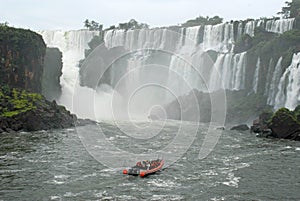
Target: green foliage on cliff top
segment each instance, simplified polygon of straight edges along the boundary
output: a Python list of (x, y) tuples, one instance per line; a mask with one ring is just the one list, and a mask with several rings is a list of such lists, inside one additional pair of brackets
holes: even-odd
[(103, 25), (93, 20), (91, 21), (90, 22), (87, 18), (84, 22), (84, 27), (85, 27), (91, 31), (102, 31), (103, 27)]
[(183, 27), (187, 27), (205, 25), (214, 25), (219, 24), (223, 22), (223, 18), (222, 18), (218, 16), (211, 17), (211, 18), (207, 16), (207, 17), (200, 16), (194, 19), (190, 20), (189, 20), (182, 24)]
[(133, 29), (148, 29), (149, 27), (149, 25), (145, 23), (140, 23), (135, 20), (136, 19), (131, 19), (130, 21), (126, 23), (127, 22), (123, 23), (119, 23), (119, 24), (118, 28), (121, 29), (126, 29), (124, 30)]
[(0, 26), (0, 45), (5, 45), (5, 44), (9, 45), (9, 47), (15, 51), (18, 51), (27, 53), (27, 55), (34, 55), (38, 57), (38, 56), (46, 54), (45, 53), (45, 48), (46, 46), (42, 38), (42, 36), (30, 30), (28, 30), (6, 26)]
[(292, 18), (296, 17), (300, 15), (300, 0), (293, 0), (291, 1), (287, 1), (285, 2), (286, 6), (284, 6), (280, 12), (277, 14), (281, 14), (284, 18)]
[(37, 104), (43, 100), (43, 99), (42, 95), (35, 93), (29, 93), (26, 91), (21, 89), (11, 88), (7, 87), (9, 86), (4, 86), (0, 87), (0, 117), (12, 117), (21, 113), (36, 109), (37, 108)]
[(289, 66), (291, 59), (293, 54), (300, 51), (300, 30), (297, 29), (291, 30), (279, 35), (280, 34), (271, 33), (266, 31), (260, 27), (255, 28), (255, 36), (251, 37), (247, 35), (243, 36), (236, 42), (234, 52), (239, 53), (245, 51), (250, 52), (248, 57), (253, 59), (252, 63), (255, 65), (258, 57), (261, 57), (263, 64), (269, 62), (271, 58), (277, 60), (281, 57), (283, 57), (282, 67), (285, 68)]
[(0, 85), (8, 85), (12, 87), (23, 88), (36, 92), (41, 92), (41, 81), (43, 69), (43, 58), (45, 54), (46, 48), (45, 42), (43, 41), (42, 36), (32, 31), (23, 29), (15, 28), (4, 25), (5, 26), (0, 26)]

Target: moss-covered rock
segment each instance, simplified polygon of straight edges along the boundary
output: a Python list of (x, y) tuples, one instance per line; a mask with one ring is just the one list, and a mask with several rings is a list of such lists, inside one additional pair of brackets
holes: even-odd
[(274, 115), (268, 125), (268, 126), (272, 131), (272, 135), (277, 138), (300, 140), (300, 124), (295, 117), (295, 113), (291, 111), (286, 108), (280, 108)]
[(28, 131), (44, 130), (56, 128), (65, 128), (69, 127), (74, 126), (77, 119), (75, 115), (73, 115), (62, 106), (57, 105), (55, 101), (51, 102), (47, 101), (42, 95), (35, 93), (30, 93), (24, 90), (15, 88), (10, 88), (7, 86), (3, 87), (0, 87), (0, 130), (9, 132), (10, 130), (17, 131), (23, 130)]

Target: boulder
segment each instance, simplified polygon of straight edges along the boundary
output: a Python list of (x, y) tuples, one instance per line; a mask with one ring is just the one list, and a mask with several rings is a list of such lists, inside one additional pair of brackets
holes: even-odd
[(242, 125), (238, 125), (231, 128), (230, 130), (244, 131), (248, 131), (250, 128), (245, 124), (240, 124)]
[(296, 140), (300, 141), (300, 124), (295, 117), (295, 116), (292, 112), (285, 108), (281, 108), (283, 109), (280, 109), (276, 112), (268, 126), (272, 131), (272, 136), (279, 138)]

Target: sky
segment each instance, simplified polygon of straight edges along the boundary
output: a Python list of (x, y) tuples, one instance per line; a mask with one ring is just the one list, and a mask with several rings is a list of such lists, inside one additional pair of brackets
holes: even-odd
[(195, 18), (200, 15), (205, 16), (213, 16), (217, 15), (224, 18), (226, 21), (252, 18), (269, 17), (276, 16), (276, 14), (284, 5), (285, 0), (81, 0), (83, 1), (75, 0), (0, 0), (0, 22), (8, 22), (10, 26), (26, 28), (37, 30), (74, 30), (83, 28), (83, 21), (86, 19), (94, 20), (104, 25), (105, 28), (111, 25), (116, 25), (121, 22), (127, 22), (131, 19), (135, 19), (139, 22), (147, 23), (152, 27), (175, 25), (182, 23), (190, 19)]

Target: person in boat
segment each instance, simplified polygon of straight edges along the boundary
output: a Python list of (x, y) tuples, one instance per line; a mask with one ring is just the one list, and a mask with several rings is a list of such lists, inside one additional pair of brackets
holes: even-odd
[(149, 169), (150, 167), (150, 161), (146, 160), (145, 160), (141, 162), (141, 168), (145, 169)]

